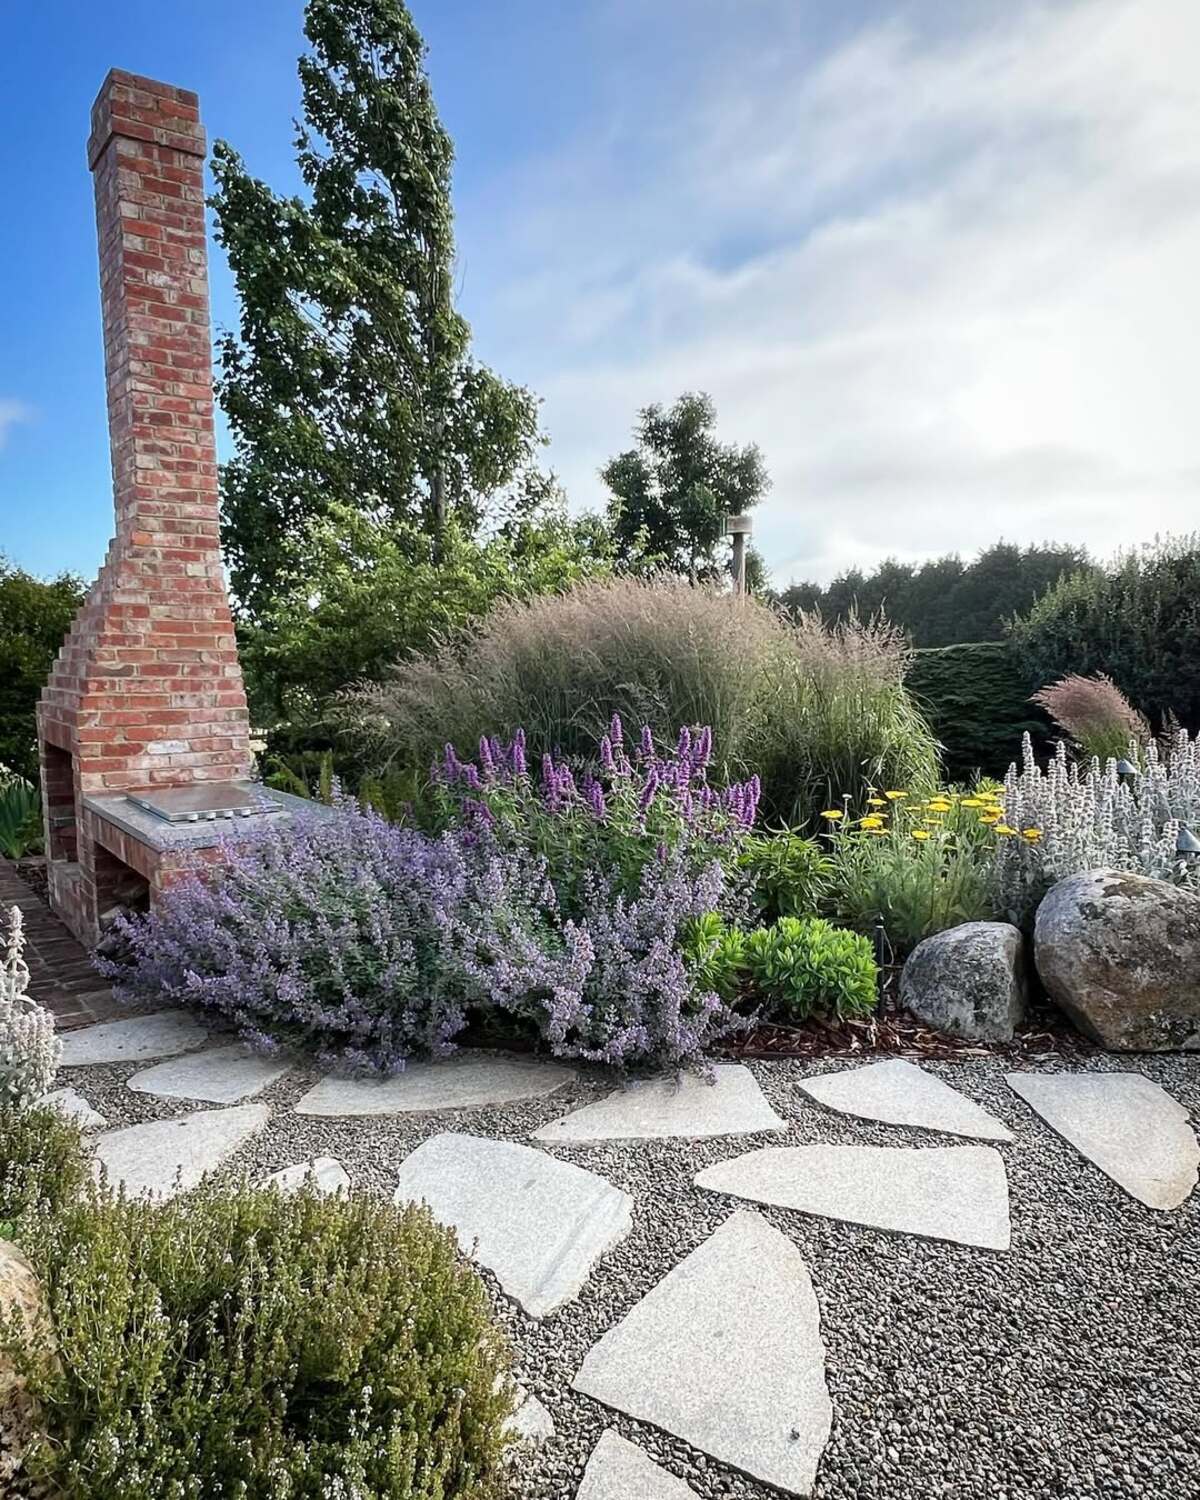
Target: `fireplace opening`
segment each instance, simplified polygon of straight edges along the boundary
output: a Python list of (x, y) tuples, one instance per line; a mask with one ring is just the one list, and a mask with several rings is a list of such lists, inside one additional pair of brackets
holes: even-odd
[(42, 775), (48, 837), (48, 856), (52, 863), (76, 863), (78, 859), (78, 809), (76, 797), (73, 758), (69, 752), (47, 742), (43, 744)]

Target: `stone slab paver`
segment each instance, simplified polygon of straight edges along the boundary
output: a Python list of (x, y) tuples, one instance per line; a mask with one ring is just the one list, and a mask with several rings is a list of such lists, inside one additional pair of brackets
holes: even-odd
[(365, 1116), (481, 1107), (541, 1097), (576, 1079), (575, 1071), (555, 1063), (534, 1059), (517, 1059), (500, 1056), (465, 1054), (442, 1061), (411, 1064), (401, 1073), (385, 1079), (326, 1077), (305, 1094), (294, 1107), (298, 1114), (318, 1116)]
[(233, 1104), (257, 1095), (286, 1074), (293, 1064), (290, 1059), (255, 1055), (240, 1041), (194, 1052), (157, 1064), (130, 1077), (127, 1085), (133, 1091), (170, 1099), (186, 1099), (222, 1104)]
[(894, 1058), (802, 1080), (798, 1088), (817, 1101), (838, 1112), (873, 1121), (933, 1130), (955, 1135), (1007, 1142), (1014, 1139), (1008, 1129), (994, 1116), (935, 1075), (903, 1059)]
[(61, 1067), (73, 1067), (145, 1061), (174, 1056), (201, 1046), (206, 1040), (207, 1030), (192, 1017), (181, 1011), (169, 1011), (115, 1020), (64, 1034)]
[(530, 1395), (518, 1388), (519, 1405), (506, 1424), (506, 1430), (525, 1442), (539, 1444), (553, 1437), (555, 1433), (555, 1426), (550, 1412), (536, 1396)]
[(102, 1130), (107, 1126), (107, 1119), (92, 1107), (88, 1100), (74, 1088), (62, 1087), (47, 1094), (41, 1099), (40, 1104), (56, 1109), (67, 1118), (73, 1120), (83, 1131)]
[(685, 1137), (695, 1138), (784, 1130), (787, 1124), (773, 1111), (749, 1068), (741, 1064), (717, 1064), (712, 1082), (693, 1074), (636, 1081), (533, 1132), (533, 1139), (554, 1143)]
[(1171, 1210), (1183, 1204), (1197, 1183), (1200, 1149), (1184, 1108), (1158, 1084), (1138, 1072), (1086, 1073), (1021, 1073), (1008, 1075), (1008, 1084), (1054, 1130), (1134, 1198), (1152, 1209)]
[(632, 1199), (600, 1176), (521, 1144), (451, 1133), (435, 1136), (418, 1147), (402, 1164), (395, 1201), (425, 1201), (437, 1220), (455, 1229), (462, 1246), (495, 1274), (504, 1290), (534, 1318), (544, 1317), (577, 1295), (597, 1259), (630, 1233)]
[(95, 1138), (94, 1151), (97, 1163), (105, 1168), (112, 1186), (123, 1186), (131, 1197), (146, 1194), (164, 1199), (196, 1186), (205, 1174), (215, 1169), (266, 1125), (271, 1112), (266, 1104), (250, 1103), (223, 1109), (200, 1111), (164, 1120), (158, 1120), (106, 1132)]
[(656, 1464), (637, 1446), (610, 1428), (602, 1434), (588, 1460), (575, 1500), (696, 1500), (696, 1492), (688, 1485)]
[(349, 1192), (351, 1188), (351, 1179), (340, 1161), (332, 1156), (320, 1156), (309, 1160), (295, 1164), (270, 1175), (266, 1180), (266, 1184), (274, 1184), (284, 1192), (296, 1191), (310, 1181), (319, 1193), (331, 1195), (341, 1191)]
[(635, 1418), (655, 1424), (716, 1459), (792, 1494), (809, 1495), (831, 1426), (832, 1410), (827, 1388), (818, 1307), (807, 1268), (797, 1248), (758, 1213), (740, 1210), (676, 1267), (589, 1351), (573, 1383), (575, 1389)]
[(993, 1148), (978, 1146), (906, 1148), (821, 1144), (766, 1148), (708, 1167), (695, 1176), (697, 1186), (746, 1199), (870, 1227), (996, 1250), (1007, 1250), (1011, 1239), (1005, 1163)]

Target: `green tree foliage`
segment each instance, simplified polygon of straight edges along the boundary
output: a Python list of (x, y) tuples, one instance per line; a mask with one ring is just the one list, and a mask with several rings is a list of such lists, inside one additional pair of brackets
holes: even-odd
[(1020, 759), (1022, 734), (1029, 732), (1040, 755), (1048, 752), (1052, 729), (1046, 716), (1029, 700), (1033, 684), (1010, 642), (984, 641), (915, 651), (905, 683), (943, 747), (944, 775), (951, 781), (968, 782), (976, 772), (1000, 779), (1011, 763)]
[(65, 573), (52, 580), (41, 580), (0, 557), (0, 765), (34, 781), (38, 776), (35, 714), (37, 700), (49, 674), (55, 656), (85, 593), (80, 579)]
[(383, 528), (352, 507), (335, 505), (308, 529), (302, 560), (291, 587), (266, 608), (258, 622), (243, 628), (241, 655), (255, 721), (264, 728), (282, 721), (314, 728), (332, 697), (346, 684), (381, 680), (395, 663), (460, 630), (499, 601), (558, 591), (581, 579), (608, 572), (609, 536), (593, 517), (570, 518), (559, 497), (512, 516), (486, 537), (471, 536), (451, 518), (438, 547), (417, 522)]
[(1200, 728), (1200, 534), (1170, 539), (1121, 555), (1110, 568), (1074, 572), (1044, 594), (1013, 628), (1012, 639), (1027, 678), (1037, 687), (1070, 673), (1109, 675), (1135, 706), (1160, 723), (1172, 713), (1188, 728)]
[(468, 529), (479, 519), (484, 497), (508, 483), (533, 456), (537, 424), (535, 398), (471, 360), (469, 326), (453, 307), (452, 144), (437, 115), (424, 65), (424, 45), (403, 0), (308, 0), (304, 26), (313, 50), (299, 61), (304, 120), (295, 143), (306, 199), (281, 197), (249, 174), (234, 149), (220, 141), (213, 153), (217, 239), (226, 250), (241, 305), (240, 331), (218, 341), (219, 391), (236, 452), (223, 472), (224, 538), (236, 600), (247, 618), (256, 619), (292, 584), (312, 521), (330, 517), (334, 506), (354, 509), (378, 523), (403, 525), (395, 539), (425, 531), (438, 541), (451, 515)]
[(1079, 548), (1054, 544), (1025, 547), (998, 541), (970, 563), (951, 553), (917, 566), (886, 558), (870, 575), (854, 568), (834, 579), (826, 588), (810, 583), (793, 584), (781, 595), (782, 603), (791, 610), (818, 609), (826, 619), (845, 619), (855, 612), (864, 617), (881, 612), (908, 631), (918, 648), (1003, 639), (1009, 619), (1029, 609), (1036, 599), (1067, 573), (1090, 570), (1085, 551)]
[[(758, 446), (720, 443), (715, 434), (717, 415), (713, 400), (705, 393), (685, 393), (668, 409), (657, 403), (640, 410), (635, 429), (636, 447), (619, 454), (599, 471), (611, 494), (608, 510), (620, 560), (626, 564), (647, 562), (697, 581), (715, 579), (727, 564), (728, 544), (721, 536), (724, 516), (748, 511), (762, 498), (770, 483)], [(748, 558), (748, 578), (761, 577), (762, 569)]]

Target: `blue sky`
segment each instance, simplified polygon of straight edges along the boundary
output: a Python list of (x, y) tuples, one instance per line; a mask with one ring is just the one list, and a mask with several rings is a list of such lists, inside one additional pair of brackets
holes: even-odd
[[(777, 580), (985, 544), (995, 538), (1083, 540), (1099, 552), (1196, 525), (1200, 495), (1200, 424), (1195, 419), (1195, 331), (1200, 325), (1199, 7), (1194, 0), (923, 0), (832, 5), (817, 0), (414, 0), (438, 103), (456, 143), (460, 299), (483, 359), (542, 395), (547, 457), (577, 506), (601, 502), (596, 466), (625, 443), (636, 407), (696, 387), (714, 394), (727, 437), (760, 442), (775, 483), (757, 528)], [(290, 123), (298, 102), (294, 60), (302, 45), (300, 0), (207, 0), (193, 7), (147, 0), (12, 6), (0, 60), (0, 266), (0, 549), (35, 571), (95, 571), (111, 529), (91, 186), (84, 159), (88, 106), (108, 66), (122, 66), (198, 90), (210, 137), (226, 137), (276, 189), (294, 186)], [(216, 322), (236, 320), (229, 280), (216, 250), (211, 264)]]

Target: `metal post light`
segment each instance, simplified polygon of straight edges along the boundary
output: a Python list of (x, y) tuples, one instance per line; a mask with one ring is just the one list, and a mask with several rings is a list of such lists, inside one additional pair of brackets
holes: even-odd
[(752, 520), (748, 514), (726, 515), (723, 526), (723, 534), (731, 537), (733, 548), (731, 567), (734, 592), (739, 595), (746, 593), (745, 559), (747, 538), (752, 532)]
[(1200, 839), (1186, 826), (1180, 825), (1175, 846), (1177, 854), (1186, 857), (1193, 857), (1200, 853)]
[(1132, 778), (1141, 775), (1139, 768), (1127, 758), (1122, 758), (1116, 762), (1116, 771), (1119, 777), (1127, 777)]

